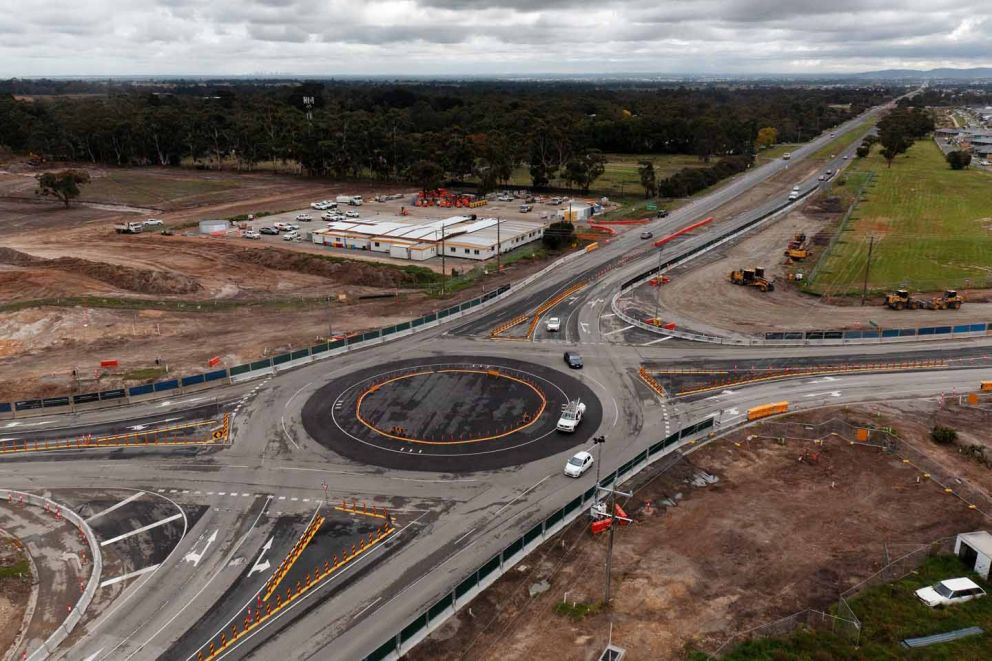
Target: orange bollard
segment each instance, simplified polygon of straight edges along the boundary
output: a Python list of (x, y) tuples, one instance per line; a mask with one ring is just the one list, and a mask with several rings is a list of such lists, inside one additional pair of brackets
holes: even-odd
[(328, 562), (326, 561), (325, 560), (324, 567), (324, 571), (325, 573), (330, 571), (330, 566)]
[(226, 648), (227, 641), (226, 634), (222, 632), (220, 636), (220, 646), (222, 650), (225, 646)]
[[(266, 607), (266, 616), (267, 616), (271, 615), (271, 604), (267, 602)], [(279, 600), (278, 604), (281, 604), (281, 600)]]
[(308, 586), (311, 584), (311, 577), (310, 573), (307, 573), (305, 577), (305, 585)]
[(356, 548), (354, 544), (353, 543), (351, 550), (351, 554), (352, 556), (355, 555), (356, 552)]
[(215, 652), (215, 644), (216, 643), (212, 642), (209, 645), (209, 654), (212, 658)]
[(300, 580), (299, 579), (296, 583), (296, 591), (298, 594), (301, 590), (302, 585)]
[(232, 641), (237, 638), (238, 634), (237, 624), (232, 624), (231, 631), (232, 629)]
[(333, 566), (336, 567), (337, 567), (338, 563), (337, 555), (334, 555), (333, 558)]
[(287, 601), (288, 601), (292, 599), (292, 588), (288, 586), (286, 591), (287, 597)]
[(370, 545), (371, 544), (373, 540), (373, 533), (370, 532), (368, 537), (368, 541)]
[(203, 656), (202, 651), (198, 651), (197, 654), (197, 661), (203, 661)]

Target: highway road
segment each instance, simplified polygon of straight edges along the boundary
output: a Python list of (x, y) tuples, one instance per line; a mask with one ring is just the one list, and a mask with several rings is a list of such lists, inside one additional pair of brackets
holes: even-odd
[[(283, 372), (274, 377), (170, 402), (56, 418), (33, 418), (0, 433), (22, 440), (55, 428), (62, 434), (98, 433), (222, 412), (234, 414), (230, 446), (169, 451), (134, 449), (37, 456), (30, 461), (0, 459), (0, 482), (7, 488), (41, 491), (123, 489), (156, 493), (201, 513), (163, 562), (127, 582), (126, 590), (92, 619), (60, 658), (91, 660), (183, 658), (229, 621), (226, 609), (232, 594), (250, 593), (258, 578), (251, 569), (276, 565), (325, 501), (355, 500), (388, 510), (397, 518), (394, 537), (214, 658), (362, 659), (510, 542), (594, 483), (592, 472), (575, 481), (562, 475), (563, 462), (579, 446), (514, 468), (480, 472), (443, 473), (382, 468), (347, 460), (314, 441), (304, 429), (300, 412), (308, 399), (330, 381), (401, 359), (438, 361), (451, 354), (523, 361), (578, 378), (602, 403), (602, 422), (594, 432), (608, 437), (602, 469), (610, 471), (678, 428), (713, 415), (723, 430), (743, 422), (742, 412), (756, 404), (787, 399), (800, 408), (967, 391), (992, 375), (986, 340), (872, 347), (870, 356), (949, 358), (947, 368), (916, 372), (844, 375), (828, 383), (812, 377), (752, 385), (689, 400), (662, 400), (641, 383), (636, 371), (643, 364), (689, 364), (755, 358), (756, 350), (667, 340), (615, 324), (609, 302), (620, 283), (648, 269), (658, 258), (633, 232), (550, 272), (548, 276), (475, 315), (395, 341)], [(826, 134), (793, 152), (793, 159), (759, 166), (647, 227), (658, 236), (683, 227), (821, 148), (832, 138)], [(598, 273), (594, 281), (547, 313), (566, 320), (558, 335), (539, 330), (533, 340), (489, 340), (488, 331), (498, 323), (530, 311), (568, 285)], [(847, 357), (866, 353), (865, 346), (762, 349), (761, 358), (800, 361), (808, 355)], [(677, 254), (777, 204), (769, 199), (746, 214), (706, 228), (667, 250)], [(585, 368), (568, 372), (560, 353), (569, 346), (583, 353)], [(834, 130), (839, 135), (860, 125), (860, 118)], [(799, 186), (816, 186), (815, 176)]]

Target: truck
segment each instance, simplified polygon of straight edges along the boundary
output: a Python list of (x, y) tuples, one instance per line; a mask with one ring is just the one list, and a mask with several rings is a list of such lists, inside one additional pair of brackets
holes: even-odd
[(354, 196), (344, 195), (340, 195), (336, 197), (336, 202), (339, 204), (345, 204), (353, 206), (361, 206), (363, 203), (363, 199), (361, 195)]
[(126, 222), (128, 223), (116, 224), (114, 226), (115, 231), (119, 234), (134, 234), (141, 233), (144, 228), (144, 222)]
[(578, 399), (570, 401), (562, 406), (562, 413), (556, 425), (556, 430), (564, 432), (574, 432), (581, 421), (587, 406)]

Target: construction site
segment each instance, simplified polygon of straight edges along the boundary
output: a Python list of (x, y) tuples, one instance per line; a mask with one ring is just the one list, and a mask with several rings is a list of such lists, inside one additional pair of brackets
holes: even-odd
[[(411, 659), (592, 658), (611, 639), (620, 640), (630, 658), (685, 658), (697, 653), (727, 652), (742, 632), (808, 609), (829, 610), (841, 593), (874, 574), (903, 549), (915, 548), (964, 530), (982, 529), (988, 525), (988, 460), (992, 447), (984, 434), (991, 410), (955, 400), (908, 400), (883, 404), (821, 409), (742, 429), (646, 471), (623, 489), (634, 494), (618, 501), (632, 522), (615, 530), (610, 606), (603, 605), (608, 534), (596, 534), (590, 518), (584, 516), (474, 600), (412, 653)], [(939, 446), (929, 438), (932, 424), (951, 425), (959, 434), (956, 446)], [(870, 614), (858, 616), (871, 627)], [(761, 571), (741, 571), (742, 567), (761, 567)]]

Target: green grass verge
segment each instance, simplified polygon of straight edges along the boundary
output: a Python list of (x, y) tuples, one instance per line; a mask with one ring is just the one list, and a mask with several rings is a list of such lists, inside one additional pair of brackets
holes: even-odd
[(947, 165), (939, 148), (929, 139), (918, 142), (888, 168), (876, 149), (867, 157), (853, 162), (846, 176), (850, 180), (869, 170), (875, 171), (875, 177), (831, 251), (823, 256), (824, 262), (810, 288), (815, 294), (860, 294), (870, 238), (875, 239), (869, 276), (869, 290), (878, 293), (904, 286), (916, 291), (936, 291), (946, 288), (986, 287), (992, 283), (992, 199), (989, 174), (975, 170), (952, 171)]
[(863, 138), (865, 132), (877, 123), (878, 118), (872, 117), (863, 121), (854, 129), (836, 138), (828, 143), (822, 148), (813, 154), (812, 159), (825, 159), (842, 151), (854, 142)]
[(577, 621), (591, 615), (594, 615), (600, 611), (602, 605), (599, 603), (578, 603), (558, 602), (553, 610), (559, 615), (564, 616)]
[(167, 372), (164, 367), (148, 367), (146, 368), (138, 368), (130, 370), (121, 375), (122, 380), (129, 380), (146, 381), (156, 379), (165, 375)]
[[(861, 659), (926, 659), (935, 661), (992, 658), (992, 596), (949, 607), (932, 609), (919, 602), (913, 594), (915, 590), (943, 579), (968, 575), (988, 591), (992, 591), (989, 585), (968, 572), (956, 557), (944, 555), (929, 558), (920, 569), (903, 579), (868, 589), (848, 602), (863, 626), (859, 647), (855, 646), (845, 638), (828, 632), (801, 630), (788, 637), (761, 639), (746, 642), (730, 650), (722, 659), (736, 661), (792, 659), (832, 660)], [(978, 625), (987, 632), (982, 635), (911, 651), (902, 648), (901, 641), (907, 638), (925, 636), (964, 628)]]
[(0, 566), (0, 578), (15, 577), (27, 577), (31, 575), (30, 566), (27, 559), (22, 559), (11, 565), (4, 566)]
[(772, 146), (771, 148), (760, 151), (756, 156), (756, 161), (759, 165), (764, 162), (778, 160), (786, 153), (791, 153), (803, 145), (799, 143), (782, 143)]

